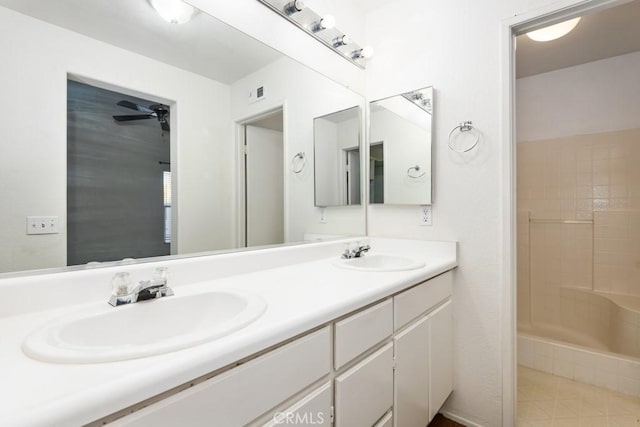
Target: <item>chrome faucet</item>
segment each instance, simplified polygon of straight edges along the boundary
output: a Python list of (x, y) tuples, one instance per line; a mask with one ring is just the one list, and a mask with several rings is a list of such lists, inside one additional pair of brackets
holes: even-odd
[(363, 257), (365, 253), (371, 249), (369, 245), (362, 245), (358, 243), (356, 247), (352, 249), (349, 248), (349, 247), (345, 249), (344, 253), (342, 254), (341, 258), (345, 259), (349, 259)]
[(172, 290), (168, 285), (167, 276), (167, 269), (163, 267), (158, 267), (152, 280), (145, 281), (141, 281), (135, 287), (131, 288), (131, 281), (129, 273), (117, 273), (112, 280), (113, 293), (109, 300), (109, 304), (115, 307), (121, 305), (134, 303), (146, 300), (175, 295)]

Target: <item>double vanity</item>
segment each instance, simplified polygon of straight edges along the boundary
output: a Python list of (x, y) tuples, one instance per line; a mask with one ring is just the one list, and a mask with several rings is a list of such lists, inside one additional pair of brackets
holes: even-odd
[[(369, 238), (371, 251), (358, 258), (340, 259), (340, 255), (354, 239), (241, 252), (2, 279), (0, 285), (4, 297), (0, 307), (2, 373), (4, 393), (0, 413), (0, 424), (25, 426), (102, 424), (106, 422), (123, 426), (273, 425), (400, 426), (425, 425), (438, 411), (452, 389), (452, 270), (456, 265), (456, 243), (409, 241)], [(167, 267), (173, 296), (114, 307), (108, 304), (111, 277), (126, 270), (134, 279), (147, 279), (157, 267)]]

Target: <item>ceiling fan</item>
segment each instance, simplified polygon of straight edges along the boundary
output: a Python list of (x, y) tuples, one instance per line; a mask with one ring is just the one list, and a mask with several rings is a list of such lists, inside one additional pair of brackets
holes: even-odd
[(162, 104), (153, 104), (148, 107), (142, 106), (126, 100), (122, 100), (117, 103), (117, 105), (137, 111), (144, 114), (128, 115), (114, 115), (113, 118), (119, 122), (140, 120), (156, 118), (160, 123), (162, 130), (167, 132), (170, 130), (169, 121), (169, 107)]

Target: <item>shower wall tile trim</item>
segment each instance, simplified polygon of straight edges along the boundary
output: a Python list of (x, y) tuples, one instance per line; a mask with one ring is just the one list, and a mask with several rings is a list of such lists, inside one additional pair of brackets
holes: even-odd
[(621, 358), (608, 354), (595, 352), (580, 348), (539, 339), (521, 333), (518, 337), (518, 363), (523, 366), (581, 382), (605, 388), (635, 397), (640, 397), (640, 361)]

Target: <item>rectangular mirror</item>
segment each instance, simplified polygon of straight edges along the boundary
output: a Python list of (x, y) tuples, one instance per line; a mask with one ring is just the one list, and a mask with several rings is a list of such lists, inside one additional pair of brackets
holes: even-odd
[(433, 87), (429, 87), (375, 101), (370, 103), (369, 184), (369, 203), (374, 204), (405, 205), (429, 205), (432, 201), (431, 151), (433, 106)]
[(319, 207), (361, 205), (361, 158), (360, 154), (361, 138), (361, 108), (356, 106), (345, 110), (335, 112), (314, 119), (314, 125), (315, 193), (315, 205)]
[[(110, 262), (126, 258), (147, 259), (158, 256), (185, 256), (252, 247), (297, 242), (329, 236), (365, 235), (365, 208), (347, 211), (335, 207), (321, 224), (313, 198), (313, 118), (364, 104), (362, 96), (197, 9), (189, 21), (178, 25), (167, 22), (145, 1), (117, 0), (0, 0), (0, 53), (4, 59), (0, 74), (0, 87), (7, 102), (0, 104), (3, 125), (0, 129), (0, 196), (4, 207), (0, 212), (0, 273)], [(301, 171), (295, 158), (300, 152), (305, 160)]]

